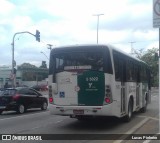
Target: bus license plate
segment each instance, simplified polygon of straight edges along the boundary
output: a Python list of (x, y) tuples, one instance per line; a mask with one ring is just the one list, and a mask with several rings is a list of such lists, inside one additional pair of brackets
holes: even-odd
[(81, 115), (84, 114), (84, 110), (73, 110), (73, 113), (77, 115)]

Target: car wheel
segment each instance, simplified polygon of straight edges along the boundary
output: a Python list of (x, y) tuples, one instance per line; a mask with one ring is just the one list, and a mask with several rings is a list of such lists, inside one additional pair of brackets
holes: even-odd
[(21, 114), (23, 114), (25, 112), (25, 108), (23, 104), (20, 104), (18, 107), (17, 112)]
[(2, 114), (3, 110), (0, 110), (0, 114)]
[(43, 102), (41, 109), (42, 110), (46, 110), (48, 105), (47, 102)]

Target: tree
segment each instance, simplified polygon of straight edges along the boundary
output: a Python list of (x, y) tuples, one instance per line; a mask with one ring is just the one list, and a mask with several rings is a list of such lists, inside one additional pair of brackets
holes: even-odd
[(18, 66), (18, 71), (19, 69), (22, 73), (22, 80), (25, 81), (34, 81), (36, 78), (36, 73), (33, 71), (36, 69), (38, 69), (36, 66), (29, 63), (23, 63), (22, 65)]
[(42, 66), (41, 64), (40, 68), (47, 68), (47, 66), (46, 61), (42, 61)]
[(19, 69), (28, 68), (38, 68), (36, 66), (29, 63), (23, 63), (22, 65), (18, 66)]
[(39, 68), (34, 65), (33, 65), (29, 63), (23, 63), (22, 65), (18, 66), (18, 70), (21, 71), (22, 75), (22, 80), (25, 81), (39, 81), (43, 80), (48, 77), (48, 71), (47, 66), (45, 61), (42, 61), (42, 64)]
[(158, 60), (155, 56), (157, 55), (158, 49), (159, 48), (154, 48), (150, 49), (146, 50), (148, 51), (140, 50), (132, 50), (132, 54), (136, 55), (134, 56), (141, 60), (147, 63), (150, 67), (152, 75), (152, 86), (154, 86), (158, 87), (158, 81), (159, 83), (158, 76), (159, 78), (158, 67)]

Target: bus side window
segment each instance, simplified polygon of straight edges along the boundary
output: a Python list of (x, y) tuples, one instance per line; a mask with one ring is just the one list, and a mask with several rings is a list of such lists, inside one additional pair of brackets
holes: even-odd
[(105, 49), (103, 54), (105, 55), (103, 55), (104, 61), (104, 72), (111, 74), (113, 74), (112, 64), (111, 60), (111, 56), (108, 48)]
[(115, 54), (113, 54), (114, 59), (114, 63), (115, 75), (115, 79), (116, 81), (120, 81), (120, 70), (119, 59), (118, 54), (113, 53)]
[(127, 63), (127, 81), (133, 81), (134, 79), (134, 66), (132, 61), (128, 60)]
[(136, 64), (134, 66), (134, 78), (136, 82), (140, 82), (140, 75), (139, 70), (139, 66), (140, 65)]

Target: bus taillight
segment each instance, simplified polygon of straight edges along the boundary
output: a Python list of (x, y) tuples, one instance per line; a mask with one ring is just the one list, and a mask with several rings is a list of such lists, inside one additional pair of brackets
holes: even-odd
[(111, 101), (109, 98), (105, 98), (105, 102), (108, 103), (112, 102)]
[(53, 101), (52, 90), (52, 86), (50, 84), (49, 89), (49, 102), (52, 103), (53, 103)]
[(104, 104), (108, 104), (112, 102), (112, 94), (110, 85), (106, 85), (105, 88), (105, 93)]
[(49, 99), (50, 104), (51, 103), (53, 102), (53, 98), (51, 96)]

